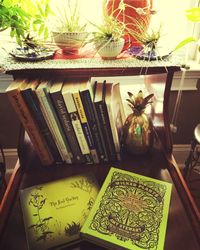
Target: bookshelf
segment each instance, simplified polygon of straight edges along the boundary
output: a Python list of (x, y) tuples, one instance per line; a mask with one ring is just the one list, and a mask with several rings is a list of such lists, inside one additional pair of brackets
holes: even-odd
[[(18, 149), (19, 159), (7, 188), (4, 198), (1, 204), (0, 217), (1, 215), (0, 230), (0, 248), (5, 249), (27, 249), (22, 213), (19, 201), (19, 190), (34, 185), (44, 183), (80, 173), (91, 171), (94, 173), (101, 186), (111, 166), (130, 171), (147, 176), (169, 182), (173, 184), (173, 189), (171, 201), (165, 243), (165, 249), (199, 249), (200, 239), (199, 211), (197, 209), (184, 182), (180, 172), (172, 154), (172, 142), (169, 124), (168, 108), (169, 100), (169, 95), (174, 72), (180, 71), (180, 67), (172, 61), (158, 62), (142, 62), (135, 59), (129, 59), (113, 61), (103, 61), (96, 59), (83, 59), (59, 61), (59, 60), (37, 63), (15, 63), (10, 59), (5, 62), (5, 69), (8, 74), (12, 74), (14, 78), (41, 77), (46, 80), (53, 78), (59, 80), (65, 77), (72, 80), (83, 79), (90, 77), (104, 77), (131, 76), (145, 76), (145, 86), (151, 91), (153, 89), (151, 82), (158, 84), (162, 88), (158, 88), (159, 100), (162, 105), (162, 112), (157, 112), (157, 108), (153, 107), (152, 119), (157, 124), (156, 129), (158, 136), (154, 148), (144, 156), (131, 156), (126, 154), (122, 154), (122, 160), (115, 163), (110, 163), (90, 165), (75, 164), (69, 165), (45, 167), (41, 166), (29, 139), (22, 129), (20, 136)], [(104, 249), (85, 242), (78, 244), (78, 249)], [(65, 249), (73, 249), (73, 247), (69, 247)], [(122, 86), (125, 90), (127, 86)]]

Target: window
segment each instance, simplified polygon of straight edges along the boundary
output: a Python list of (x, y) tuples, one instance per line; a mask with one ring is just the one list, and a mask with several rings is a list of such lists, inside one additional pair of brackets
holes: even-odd
[[(194, 30), (194, 23), (188, 22), (184, 11), (192, 7), (198, 6), (200, 0), (189, 0), (185, 1), (181, 0), (152, 0), (153, 4), (153, 10), (157, 11), (156, 15), (152, 15), (150, 29), (157, 29), (161, 24), (161, 38), (159, 44), (159, 48), (162, 54), (168, 53), (181, 41), (186, 37), (194, 35), (195, 37), (199, 37), (200, 33), (200, 27), (197, 23)], [(96, 23), (100, 22), (102, 14), (102, 0), (81, 0), (80, 3), (81, 16), (83, 21), (87, 21), (89, 20)], [(191, 44), (186, 47), (189, 47), (189, 59), (194, 59), (196, 51), (197, 46), (195, 44)], [(50, 0), (53, 8), (62, 4), (63, 0), (53, 1), (55, 0)], [(7, 38), (8, 30), (3, 38)], [(54, 25), (50, 25), (49, 28), (52, 29)], [(89, 29), (91, 30), (91, 26), (89, 25)], [(2, 38), (2, 32), (1, 34), (1, 40)], [(186, 50), (184, 47), (184, 53)]]
[[(187, 20), (186, 15), (186, 10), (195, 7), (199, 6), (199, 0), (190, 0), (186, 1), (178, 0), (166, 0), (168, 1), (160, 0), (153, 0), (153, 8), (158, 11), (155, 16), (155, 20), (162, 25), (163, 29), (163, 35), (161, 39), (161, 44), (164, 48), (168, 47), (172, 49), (181, 41), (187, 37), (192, 36), (199, 38), (200, 32), (199, 34), (200, 28), (199, 24), (195, 24)], [(187, 46), (188, 52), (187, 50), (188, 55), (185, 55), (190, 59), (195, 59), (195, 56), (197, 45), (192, 43)], [(186, 52), (186, 48), (182, 49)]]

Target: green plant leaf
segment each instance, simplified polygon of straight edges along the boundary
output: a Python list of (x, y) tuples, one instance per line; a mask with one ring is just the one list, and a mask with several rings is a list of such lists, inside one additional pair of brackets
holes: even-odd
[(39, 29), (38, 33), (40, 36), (43, 32), (45, 28), (44, 24), (42, 24)]
[(197, 40), (193, 37), (189, 37), (187, 38), (182, 41), (175, 47), (173, 51), (175, 51), (179, 49), (192, 42), (196, 42)]
[(200, 7), (196, 7), (198, 8), (192, 8), (186, 11), (186, 15), (188, 19), (189, 20), (193, 22), (200, 22)]
[(44, 39), (47, 39), (49, 35), (49, 31), (47, 27), (45, 27), (44, 34)]
[(42, 20), (41, 19), (37, 19), (33, 21), (34, 26), (35, 25), (43, 23), (42, 22)]

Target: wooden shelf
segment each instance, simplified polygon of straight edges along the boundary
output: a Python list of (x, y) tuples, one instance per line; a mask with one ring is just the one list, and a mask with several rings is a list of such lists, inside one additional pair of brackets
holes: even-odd
[[(136, 62), (119, 60), (118, 62), (113, 62), (110, 66), (108, 61), (103, 63), (91, 62), (85, 59), (85, 63), (88, 62), (87, 66), (82, 66), (83, 61), (66, 62), (62, 65), (58, 63), (55, 67), (51, 68), (45, 65), (45, 68), (41, 68), (34, 64), (32, 69), (29, 64), (24, 64), (24, 69), (23, 64), (13, 67), (7, 67), (7, 73), (13, 74), (14, 78), (19, 77), (40, 77), (48, 79), (55, 78), (86, 78), (94, 76), (128, 76), (145, 74), (146, 75), (152, 75), (155, 82), (159, 74), (165, 74), (165, 81), (163, 97), (163, 114), (159, 118), (160, 126), (157, 127), (157, 133), (159, 137), (155, 142), (152, 150), (144, 156), (131, 156), (124, 152), (120, 162), (115, 162), (102, 165), (68, 165), (45, 167), (41, 166), (34, 152), (30, 146), (29, 140), (19, 149), (21, 164), (17, 166), (17, 174), (15, 180), (11, 184), (3, 204), (1, 204), (0, 216), (3, 215), (3, 221), (0, 225), (1, 235), (1, 240), (0, 249), (26, 249), (26, 243), (22, 213), (19, 200), (19, 190), (31, 186), (55, 180), (84, 172), (92, 171), (95, 175), (101, 186), (111, 166), (123, 169), (154, 178), (172, 183), (173, 187), (165, 243), (165, 250), (178, 249), (184, 250), (191, 249), (200, 249), (200, 227), (197, 214), (185, 187), (172, 156), (172, 143), (170, 130), (168, 113), (169, 95), (174, 72), (180, 70), (180, 67), (174, 66), (171, 62), (157, 63), (147, 63), (143, 65), (136, 64)], [(102, 249), (88, 243), (82, 243), (77, 247), (80, 249)]]
[[(20, 181), (20, 185), (19, 190), (30, 186), (52, 181), (81, 173), (92, 171), (95, 175), (100, 185), (102, 184), (111, 166), (117, 167), (121, 169), (127, 170), (150, 177), (169, 182), (173, 184), (173, 181), (168, 170), (169, 164), (161, 148), (155, 148), (143, 157), (139, 156), (131, 156), (124, 154), (121, 162), (111, 163), (104, 165), (67, 165), (47, 167), (42, 167), (40, 164), (38, 159), (35, 155), (34, 151), (28, 156), (29, 161), (23, 174)], [(198, 249), (198, 244), (192, 227), (175, 186), (173, 186), (168, 223), (165, 244), (165, 250), (178, 249)], [(26, 249), (26, 241), (22, 213), (19, 198), (19, 194), (17, 193), (16, 198), (6, 225), (2, 239), (2, 249)], [(79, 249), (94, 249), (95, 246), (90, 244), (84, 243)], [(8, 240), (12, 235), (12, 241)], [(17, 226), (17, 232), (15, 231)]]

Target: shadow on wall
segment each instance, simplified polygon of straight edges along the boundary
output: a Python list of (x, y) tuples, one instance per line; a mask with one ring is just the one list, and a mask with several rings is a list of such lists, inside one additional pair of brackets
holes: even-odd
[[(197, 90), (191, 90), (183, 91), (182, 93), (182, 97), (180, 107), (177, 118), (177, 132), (172, 134), (173, 138), (173, 144), (190, 144), (193, 137), (194, 129), (199, 122), (200, 124), (200, 114), (199, 110), (200, 104), (200, 91), (199, 89)], [(170, 118), (172, 118), (176, 100), (177, 92), (178, 91), (172, 91), (170, 95), (170, 103), (169, 108)]]

